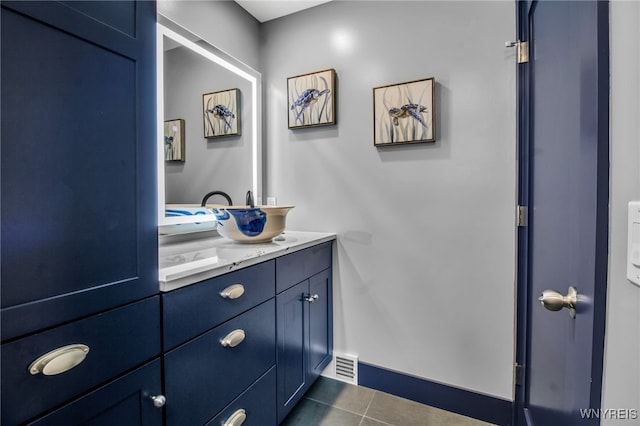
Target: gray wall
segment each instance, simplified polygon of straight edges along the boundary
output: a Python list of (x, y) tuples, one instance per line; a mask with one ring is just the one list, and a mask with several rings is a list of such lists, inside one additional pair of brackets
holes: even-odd
[[(515, 168), (515, 54), (503, 44), (515, 37), (514, 2), (408, 1), (332, 2), (263, 24), (261, 51), (266, 120), (266, 196), (277, 195), (279, 203), (297, 205), (288, 215), (288, 228), (338, 232), (335, 278), (335, 351), (359, 355), (361, 361), (459, 387), (511, 400), (514, 348)], [(437, 105), (437, 143), (381, 149), (373, 147), (372, 88), (435, 76)], [(294, 75), (335, 67), (338, 77), (338, 126), (287, 131), (286, 78)]]
[[(611, 177), (610, 212), (610, 242), (605, 365), (602, 408), (640, 410), (640, 289), (626, 280), (627, 231), (627, 202), (640, 199), (640, 2), (612, 1), (611, 6)], [(602, 425), (640, 425), (640, 419), (633, 420), (603, 420)]]
[[(250, 83), (218, 65), (185, 48), (181, 47), (165, 52), (165, 119), (185, 119), (186, 137), (185, 162), (165, 162), (165, 195), (166, 203), (177, 204), (198, 204), (205, 194), (213, 190), (222, 190), (230, 195), (235, 204), (244, 204), (246, 191), (252, 188), (252, 172), (250, 159), (252, 155), (252, 131), (251, 112), (253, 103)], [(235, 88), (241, 89), (241, 135), (208, 139), (204, 138), (202, 102), (202, 94), (225, 90)], [(227, 204), (223, 197), (214, 197), (209, 200), (210, 203)]]
[[(513, 339), (513, 273), (515, 261), (512, 208), (515, 201), (515, 106), (513, 53), (500, 47), (513, 37), (515, 13), (511, 2), (439, 3), (424, 1), (399, 5), (395, 2), (328, 4), (263, 25), (265, 43), (259, 47), (259, 24), (248, 15), (220, 21), (240, 26), (219, 34), (230, 53), (257, 68), (258, 59), (252, 55), (261, 50), (266, 96), (265, 150), (268, 192), (298, 206), (288, 215), (290, 228), (339, 232), (336, 278), (336, 349), (360, 355), (365, 361), (511, 399), (511, 370)], [(626, 203), (640, 197), (640, 3), (615, 1), (611, 5), (611, 71), (612, 77), (610, 254), (603, 408), (637, 408), (640, 397), (640, 290), (626, 281)], [(439, 82), (438, 144), (376, 151), (372, 141), (372, 87), (431, 76)], [(286, 77), (334, 66), (339, 75), (338, 126), (288, 132), (285, 110)], [(160, 2), (157, 9), (167, 14), (167, 4), (181, 5), (168, 15), (212, 40), (218, 40), (206, 12), (215, 2)], [(412, 52), (420, 44), (420, 55)], [(210, 16), (220, 16), (221, 8)]]

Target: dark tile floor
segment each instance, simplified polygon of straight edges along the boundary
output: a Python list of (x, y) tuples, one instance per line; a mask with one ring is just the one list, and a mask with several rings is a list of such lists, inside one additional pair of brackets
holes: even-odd
[(286, 426), (489, 426), (489, 424), (481, 421), (449, 412), (368, 388), (349, 384), (323, 377), (320, 377), (281, 425)]

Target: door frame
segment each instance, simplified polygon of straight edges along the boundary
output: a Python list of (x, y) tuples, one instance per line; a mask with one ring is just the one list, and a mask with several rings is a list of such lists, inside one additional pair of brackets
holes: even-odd
[[(609, 0), (597, 0), (597, 19), (598, 81), (598, 135), (597, 200), (596, 263), (594, 273), (596, 285), (593, 302), (594, 316), (590, 402), (589, 408), (597, 409), (601, 408), (605, 335), (607, 281), (608, 267), (609, 199), (609, 106), (610, 99), (609, 64)], [(516, 382), (513, 409), (513, 425), (522, 426), (528, 425), (526, 406), (530, 371), (528, 367), (530, 318), (528, 307), (530, 300), (538, 295), (531, 295), (528, 281), (529, 273), (529, 226), (519, 226), (517, 230), (516, 321), (516, 363), (515, 374)], [(529, 64), (517, 64), (517, 168), (518, 190), (517, 200), (519, 206), (529, 206), (530, 167), (529, 108), (531, 76)], [(518, 40), (530, 42), (530, 61), (533, 61), (533, 48), (529, 32), (528, 17), (530, 9), (538, 1), (534, 0), (516, 0), (516, 32)], [(598, 424), (597, 419), (592, 423)]]

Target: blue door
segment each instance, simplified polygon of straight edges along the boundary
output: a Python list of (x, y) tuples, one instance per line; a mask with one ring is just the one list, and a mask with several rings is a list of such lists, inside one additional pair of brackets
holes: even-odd
[(521, 37), (529, 41), (529, 63), (521, 65), (521, 191), (521, 203), (528, 206), (528, 226), (520, 231), (519, 349), (518, 357), (527, 372), (516, 396), (518, 423), (530, 425), (576, 425), (597, 424), (598, 420), (586, 418), (588, 409), (600, 407), (607, 263), (608, 193), (608, 3), (597, 1), (532, 1), (519, 3)]

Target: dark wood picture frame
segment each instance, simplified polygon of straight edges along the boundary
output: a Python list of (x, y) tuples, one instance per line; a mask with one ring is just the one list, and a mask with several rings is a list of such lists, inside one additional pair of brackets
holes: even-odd
[(185, 147), (186, 143), (185, 134), (185, 119), (174, 119), (164, 121), (164, 155), (165, 161), (178, 161), (185, 162)]
[(287, 96), (288, 128), (293, 129), (332, 125), (336, 125), (336, 73), (333, 68), (287, 78)]
[(203, 94), (203, 109), (204, 137), (208, 139), (229, 136), (237, 136), (241, 135), (241, 94), (239, 89), (236, 88)]
[(424, 79), (373, 88), (374, 116), (374, 146), (390, 146), (415, 143), (436, 142), (435, 119), (435, 79), (433, 77)]

